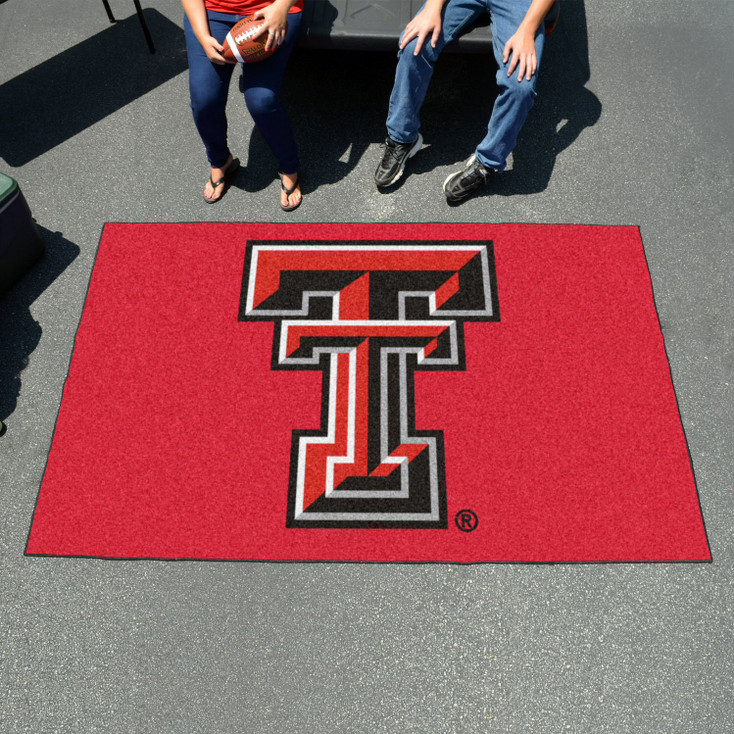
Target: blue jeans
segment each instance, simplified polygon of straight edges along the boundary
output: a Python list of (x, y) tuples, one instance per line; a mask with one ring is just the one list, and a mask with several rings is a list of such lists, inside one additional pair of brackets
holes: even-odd
[[(387, 124), (388, 133), (393, 140), (403, 143), (413, 142), (417, 138), (420, 127), (420, 112), (438, 56), (446, 45), (460, 36), (465, 29), (483, 13), (490, 12), (493, 50), (499, 68), (496, 77), (499, 91), (488, 126), (487, 134), (477, 147), (475, 153), (478, 160), (486, 167), (500, 171), (505, 168), (507, 158), (515, 145), (517, 137), (535, 100), (537, 71), (530, 80), (517, 81), (517, 67), (511, 77), (507, 76), (508, 64), (503, 63), (503, 47), (517, 29), (531, 4), (531, 0), (448, 0), (442, 11), (442, 27), (435, 49), (430, 46), (430, 37), (425, 41), (418, 56), (414, 56), (416, 42), (415, 38), (398, 52), (398, 62), (395, 81), (391, 96)], [(542, 22), (535, 36), (536, 55), (539, 67), (545, 41), (544, 26)]]
[[(288, 17), (288, 29), (284, 43), (272, 56), (260, 62), (243, 65), (244, 96), (246, 104), (255, 124), (278, 161), (281, 171), (294, 174), (299, 168), (298, 154), (289, 119), (280, 101), (280, 91), (287, 63), (300, 31), (302, 13), (290, 13)], [(189, 83), (191, 103), (195, 124), (205, 147), (209, 163), (214, 169), (225, 165), (230, 155), (227, 139), (227, 120), (225, 110), (230, 82), (235, 64), (217, 65), (210, 61), (195, 36), (189, 20), (185, 15), (184, 28), (189, 66)], [(232, 26), (245, 16), (208, 11), (210, 34), (222, 43)]]

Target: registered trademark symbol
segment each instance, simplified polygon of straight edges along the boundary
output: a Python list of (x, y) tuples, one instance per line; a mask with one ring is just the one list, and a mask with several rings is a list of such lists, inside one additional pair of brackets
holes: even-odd
[(458, 512), (455, 517), (455, 521), (457, 528), (463, 532), (471, 532), (475, 530), (478, 524), (478, 516), (471, 510), (465, 509)]

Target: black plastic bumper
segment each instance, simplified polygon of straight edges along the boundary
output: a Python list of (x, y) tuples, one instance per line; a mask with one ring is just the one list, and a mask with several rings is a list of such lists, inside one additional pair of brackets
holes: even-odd
[[(423, 5), (423, 0), (305, 0), (304, 25), (300, 42), (303, 47), (316, 48), (397, 51), (399, 37), (407, 24)], [(461, 37), (452, 47), (457, 50), (468, 52), (491, 52), (491, 35), (487, 19), (482, 24)]]

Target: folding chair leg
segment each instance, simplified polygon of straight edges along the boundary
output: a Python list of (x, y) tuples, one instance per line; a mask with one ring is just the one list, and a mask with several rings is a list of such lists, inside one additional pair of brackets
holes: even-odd
[[(152, 38), (145, 19), (139, 0), (134, 0), (137, 15), (141, 25), (149, 50), (151, 54), (155, 54), (155, 49)], [(109, 3), (109, 0), (102, 0), (105, 9), (109, 19), (110, 23), (115, 23), (116, 21)]]
[(102, 0), (103, 2), (104, 7), (108, 16), (110, 23), (115, 23), (116, 21), (113, 14), (110, 6), (108, 0)]
[[(134, 0), (136, 11), (144, 33), (149, 50), (151, 54), (155, 54), (155, 48), (146, 22), (144, 16), (139, 0)], [(106, 3), (108, 0), (102, 0)]]

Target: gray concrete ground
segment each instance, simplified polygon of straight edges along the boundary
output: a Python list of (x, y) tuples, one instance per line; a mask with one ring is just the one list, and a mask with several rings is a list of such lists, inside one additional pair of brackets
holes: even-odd
[[(380, 194), (371, 185), (395, 60), (389, 55), (299, 51), (292, 60), (285, 91), (304, 159), (305, 204), (290, 217), (280, 212), (272, 159), (244, 112), (231, 115), (232, 141), (247, 170), (221, 204), (207, 207), (199, 196), (208, 172), (188, 110), (181, 9), (177, 0), (149, 1), (147, 15), (159, 53), (149, 56), (130, 2), (112, 0), (121, 23), (110, 27), (100, 2), (9, 0), (0, 4), (0, 169), (17, 179), (46, 238), (47, 258), (0, 302), (0, 415), (9, 426), (0, 443), (0, 732), (320, 732), (431, 732), (717, 734), (730, 731), (734, 715), (732, 620), (734, 493), (732, 240), (732, 100), (734, 3), (729, 0), (606, 0), (565, 0), (561, 24), (548, 47), (538, 103), (496, 193), (449, 208), (440, 193), (442, 180), (469, 152), (484, 127), (492, 95), (490, 58), (454, 56), (441, 61), (425, 110), (426, 149), (414, 159), (413, 173), (391, 194)], [(637, 224), (641, 229), (714, 559), (713, 564), (406, 566), (385, 565), (125, 562), (24, 557), (23, 553), (101, 229), (105, 221), (458, 221)]]

